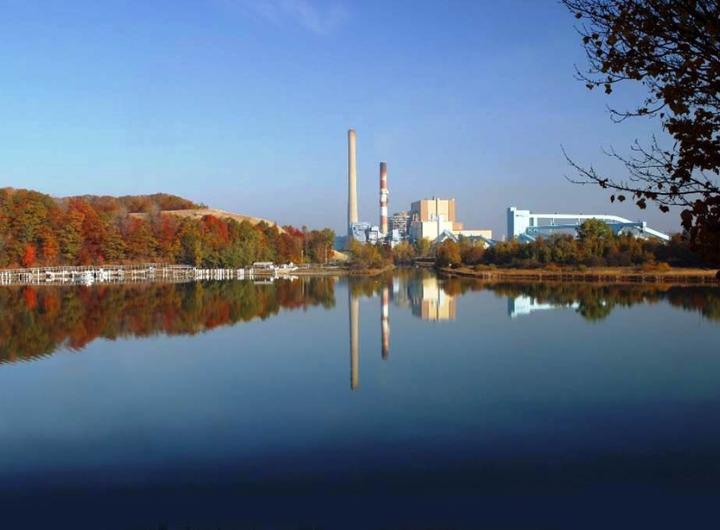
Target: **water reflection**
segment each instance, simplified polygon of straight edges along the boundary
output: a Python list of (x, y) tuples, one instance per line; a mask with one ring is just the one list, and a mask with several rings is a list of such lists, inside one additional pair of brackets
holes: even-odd
[(281, 309), (292, 310), (320, 306), (330, 309), (335, 306), (334, 278), (310, 278), (302, 281), (279, 281), (269, 285), (256, 285), (248, 281), (214, 282), (198, 282), (179, 284), (112, 285), (47, 287), (0, 287), (0, 363), (29, 360), (51, 354), (60, 349), (78, 351), (99, 338), (111, 340), (130, 337), (149, 337), (155, 335), (193, 335), (257, 318), (266, 319), (278, 314)]
[(408, 291), (411, 302), (413, 314), (419, 317), (423, 320), (432, 321), (455, 320), (456, 316), (456, 302), (455, 297), (444, 290), (440, 282), (433, 276), (425, 276), (417, 281), (408, 283)]
[(382, 351), (381, 355), (384, 360), (388, 360), (389, 354), (390, 326), (389, 317), (390, 289), (387, 283), (386, 283), (382, 290), (381, 309), (381, 331)]
[(350, 327), (350, 343), (351, 389), (356, 391), (359, 387), (359, 297), (348, 291)]
[(577, 301), (569, 304), (557, 303), (544, 303), (535, 298), (521, 294), (520, 296), (508, 298), (508, 313), (511, 318), (515, 318), (519, 316), (525, 316), (537, 311), (548, 310), (562, 308), (568, 308), (577, 309), (581, 306)]
[[(554, 528), (611, 527), (615, 520), (597, 520), (598, 504), (636, 509), (642, 522), (669, 505), (680, 514), (674, 527), (699, 510), (693, 498), (704, 497), (712, 516), (720, 472), (720, 427), (714, 419), (720, 414), (720, 358), (715, 352), (720, 322), (719, 288), (648, 285), (493, 284), (433, 276), (430, 272), (402, 270), (381, 278), (301, 279), (262, 285), (238, 282), (167, 285), (0, 289), (0, 350), (5, 361), (33, 359), (60, 349), (80, 349), (99, 338), (83, 355), (60, 355), (39, 362), (0, 367), (0, 500), (3, 528), (51, 528), (54, 522), (13, 524), (13, 517), (97, 520), (74, 528), (186, 528), (169, 523), (272, 520), (275, 528), (378, 528), (377, 513), (391, 513), (387, 528), (476, 528), (479, 513), (488, 527), (536, 528), (538, 513), (553, 519)], [(454, 320), (422, 320), (424, 301), (452, 301)], [(198, 335), (191, 339), (109, 340), (153, 335)], [(511, 300), (516, 308), (530, 308), (529, 317), (506, 313)], [(286, 526), (288, 513), (307, 525)], [(518, 502), (531, 503), (531, 509), (517, 511)], [(559, 514), (572, 523), (554, 525)], [(678, 509), (677, 499), (691, 499)]]
[(507, 312), (511, 319), (550, 309), (565, 308), (576, 312), (587, 321), (598, 321), (608, 317), (615, 308), (644, 304), (666, 303), (673, 307), (698, 312), (706, 319), (720, 321), (720, 288), (699, 286), (570, 284), (566, 283), (490, 283), (464, 279), (436, 277), (431, 271), (401, 270), (383, 277), (338, 279), (326, 277), (276, 281), (264, 286), (248, 282), (205, 282), (180, 284), (118, 285), (51, 287), (4, 287), (0, 289), (0, 363), (32, 359), (51, 354), (57, 350), (80, 350), (98, 338), (112, 340), (128, 337), (146, 337), (159, 334), (172, 335), (191, 335), (257, 318), (267, 319), (284, 310), (306, 309), (315, 306), (330, 308), (335, 306), (335, 289), (338, 282), (348, 285), (348, 300), (351, 384), (353, 390), (359, 389), (360, 321), (360, 299), (378, 297), (380, 305), (380, 356), (387, 361), (390, 355), (391, 307), (411, 311), (412, 315), (429, 322), (452, 321), (458, 318), (459, 299), (469, 293), (486, 291), (507, 299)]

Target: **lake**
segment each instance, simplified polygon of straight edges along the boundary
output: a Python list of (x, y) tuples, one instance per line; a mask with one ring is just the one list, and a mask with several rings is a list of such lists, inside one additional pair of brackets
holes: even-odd
[(720, 487), (720, 288), (699, 286), (503, 283), (441, 278), (427, 271), (402, 270), (379, 278), (305, 278), (261, 284), (241, 281), (168, 284), (0, 288), (0, 527), (156, 529), (163, 528), (715, 528)]

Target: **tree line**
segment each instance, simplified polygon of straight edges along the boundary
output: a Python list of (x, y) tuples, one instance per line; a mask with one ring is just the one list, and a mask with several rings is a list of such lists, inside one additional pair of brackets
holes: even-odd
[(656, 240), (639, 238), (631, 234), (614, 234), (608, 223), (590, 218), (579, 227), (577, 237), (566, 234), (554, 234), (546, 238), (538, 236), (534, 242), (522, 243), (514, 238), (506, 242), (500, 242), (488, 248), (462, 237), (458, 243), (447, 239), (436, 248), (435, 262), (438, 267), (450, 267), (462, 265), (480, 267), (490, 265), (505, 267), (534, 268), (552, 265), (561, 266), (604, 267), (656, 266), (667, 269), (671, 265), (700, 265), (699, 257), (691, 251), (685, 241), (678, 235), (674, 235), (668, 243)]
[(0, 190), (0, 267), (75, 265), (153, 261), (208, 267), (238, 267), (250, 265), (256, 261), (307, 263), (321, 263), (331, 258), (335, 234), (331, 229), (317, 230), (298, 229), (290, 226), (282, 228), (264, 222), (254, 225), (247, 221), (240, 222), (208, 215), (198, 219), (163, 213), (168, 211), (205, 208), (186, 199), (166, 194), (118, 197), (81, 196), (58, 199), (35, 191), (4, 188)]

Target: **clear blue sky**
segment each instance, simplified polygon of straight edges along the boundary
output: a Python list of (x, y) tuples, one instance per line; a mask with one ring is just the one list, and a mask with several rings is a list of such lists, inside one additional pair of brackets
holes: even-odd
[(280, 222), (345, 230), (348, 127), (358, 130), (360, 218), (377, 223), (378, 162), (387, 160), (392, 211), (407, 209), (412, 200), (434, 196), (457, 198), (459, 218), (470, 228), (492, 228), (498, 237), (505, 232), (505, 207), (512, 205), (537, 211), (622, 214), (634, 219), (644, 216), (660, 229), (678, 230), (678, 215), (610, 205), (605, 191), (570, 185), (563, 176), (571, 173), (562, 156), (561, 144), (576, 158), (612, 172), (622, 170), (604, 159), (599, 147), (612, 145), (625, 150), (634, 138), (646, 138), (657, 126), (647, 121), (615, 125), (610, 121), (605, 104), (629, 102), (640, 93), (633, 89), (606, 97), (573, 80), (573, 64), (585, 64), (573, 17), (556, 0), (447, 0), (21, 0), (3, 0), (0, 10), (0, 186), (36, 189), (53, 195), (175, 193), (218, 208), (265, 217)]

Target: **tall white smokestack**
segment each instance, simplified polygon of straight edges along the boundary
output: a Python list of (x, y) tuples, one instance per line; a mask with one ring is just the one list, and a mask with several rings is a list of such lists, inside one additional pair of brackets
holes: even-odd
[(357, 191), (357, 176), (356, 153), (356, 135), (355, 130), (351, 129), (348, 132), (348, 243), (352, 236), (351, 225), (358, 222)]

